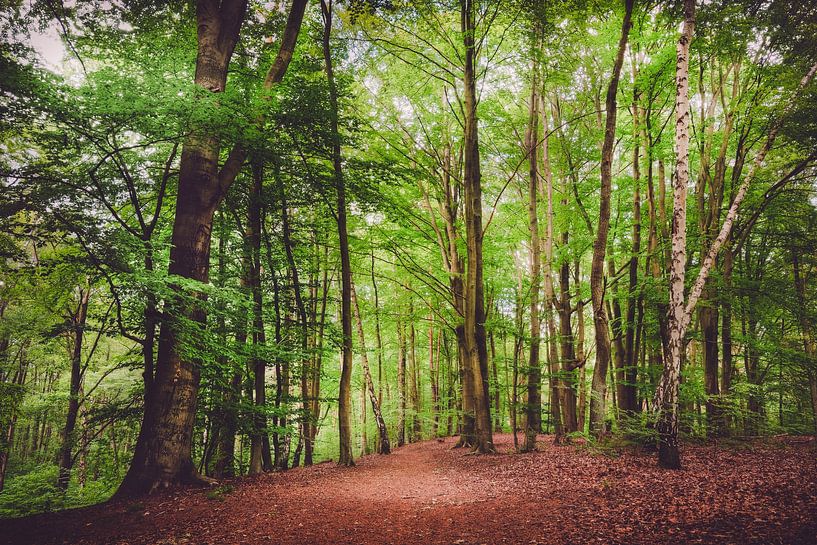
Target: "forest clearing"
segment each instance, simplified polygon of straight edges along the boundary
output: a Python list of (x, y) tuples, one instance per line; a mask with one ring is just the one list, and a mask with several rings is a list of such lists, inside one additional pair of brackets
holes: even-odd
[(779, 0), (26, 0), (0, 3), (0, 497), (0, 539), (18, 543), (619, 543), (815, 543), (817, 367), (817, 2)]
[(684, 446), (685, 471), (669, 473), (654, 466), (649, 457), (627, 448), (602, 453), (570, 446), (553, 446), (552, 437), (540, 437), (539, 452), (515, 455), (510, 435), (497, 435), (494, 439), (500, 454), (478, 457), (453, 448), (455, 440), (427, 441), (401, 447), (389, 456), (370, 455), (359, 459), (356, 468), (343, 468), (330, 463), (236, 480), (227, 487), (177, 490), (136, 503), (124, 502), (20, 520), (0, 521), (0, 543), (42, 545), (60, 544), (163, 545), (429, 544), (438, 545), (601, 543), (614, 544), (804, 544), (817, 542), (817, 458), (813, 439), (779, 438), (726, 446)]

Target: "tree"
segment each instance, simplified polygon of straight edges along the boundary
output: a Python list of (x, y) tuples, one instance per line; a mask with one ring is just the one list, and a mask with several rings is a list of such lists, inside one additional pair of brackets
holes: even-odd
[[(539, 133), (538, 127), (539, 117), (538, 107), (540, 102), (539, 89), (538, 62), (535, 51), (531, 81), (531, 92), (529, 104), (529, 119), (525, 137), (525, 148), (529, 163), (528, 212), (530, 235), (530, 256), (531, 278), (530, 301), (530, 352), (528, 364), (527, 397), (525, 416), (525, 442), (522, 451), (535, 451), (536, 436), (541, 430), (541, 395), (540, 391), (541, 375), (539, 363), (540, 331), (539, 304), (539, 288), (541, 281), (541, 243), (539, 231), (537, 206), (539, 183), (538, 163)], [(537, 27), (534, 48), (538, 49), (539, 43)]]
[[(472, 415), (466, 415), (466, 420), (473, 417), (473, 439), (467, 437), (464, 442), (479, 452), (490, 452), (494, 450), (493, 446), (488, 389), (488, 369), (485, 324), (482, 243), (483, 234), (482, 219), (482, 200), (477, 110), (476, 75), (477, 44), (475, 39), (476, 27), (476, 6), (472, 0), (461, 0), (461, 27), (465, 49), (463, 80), (464, 90), (464, 148), (463, 152), (464, 170), (464, 218), (466, 230), (467, 265), (465, 287), (465, 343), (466, 355), (463, 385), (463, 397), (471, 398)], [(467, 422), (465, 433), (469, 432)]]
[(595, 241), (593, 245), (593, 255), (591, 267), (591, 293), (596, 341), (596, 365), (594, 369), (590, 413), (590, 431), (596, 435), (602, 434), (604, 425), (607, 370), (609, 366), (611, 353), (609, 323), (604, 301), (604, 266), (610, 222), (610, 206), (612, 187), (612, 158), (616, 127), (618, 85), (630, 29), (634, 0), (625, 0), (625, 13), (623, 18), (621, 34), (612, 74), (607, 90), (605, 108), (605, 126), (604, 139), (601, 152), (601, 175), (600, 208)]
[[(119, 496), (147, 493), (176, 483), (193, 481), (198, 478), (191, 459), (192, 434), (200, 372), (196, 363), (181, 353), (179, 324), (166, 320), (161, 325), (154, 386), (146, 397), (144, 417), (130, 468), (118, 491)], [(190, 136), (183, 147), (182, 152), (170, 257), (169, 274), (207, 284), (209, 278), (210, 238), (214, 213), (241, 168), (246, 153), (242, 147), (235, 146), (224, 165), (219, 169), (220, 137), (203, 131)], [(199, 0), (196, 12), (198, 46), (195, 77), (195, 84), (211, 93), (222, 93), (226, 87), (229, 66), (246, 12), (247, 0), (232, 0), (220, 4), (207, 0)], [(294, 0), (277, 57), (264, 80), (266, 90), (281, 80), (291, 59), (306, 4), (305, 0)], [(194, 323), (203, 324), (207, 317), (200, 303), (178, 300), (174, 303), (180, 314)]]
[[(688, 89), (689, 67), (689, 45), (692, 39), (695, 22), (695, 0), (684, 0), (684, 27), (677, 48), (676, 77), (676, 173), (673, 181), (674, 193), (672, 240), (672, 260), (670, 270), (670, 312), (668, 322), (668, 342), (664, 349), (664, 368), (654, 402), (655, 409), (658, 414), (659, 454), (659, 465), (671, 469), (680, 469), (680, 456), (678, 448), (678, 395), (681, 355), (684, 345), (684, 338), (691, 316), (703, 291), (720, 249), (730, 234), (741, 204), (749, 188), (778, 134), (786, 115), (791, 108), (792, 102), (785, 104), (780, 114), (771, 124), (763, 145), (755, 156), (751, 169), (738, 188), (718, 234), (711, 244), (688, 295), (685, 301), (684, 292), (686, 264), (686, 185), (689, 178), (689, 106)], [(801, 80), (796, 90), (797, 95), (809, 84), (817, 71), (817, 64), (811, 66)]]
[(337, 87), (335, 82), (330, 44), (333, 14), (331, 1), (321, 0), (321, 10), (324, 24), (323, 41), (323, 51), (330, 98), (330, 119), (332, 138), (332, 160), (334, 176), (334, 183), (337, 199), (336, 218), (340, 249), (341, 263), (341, 310), (342, 332), (341, 373), (338, 412), (340, 451), (338, 461), (340, 465), (354, 465), (351, 443), (351, 424), (350, 420), (352, 361), (353, 357), (351, 301), (352, 297), (352, 278), (346, 217), (347, 213), (346, 192), (342, 166), (340, 134), (338, 127), (339, 108)]

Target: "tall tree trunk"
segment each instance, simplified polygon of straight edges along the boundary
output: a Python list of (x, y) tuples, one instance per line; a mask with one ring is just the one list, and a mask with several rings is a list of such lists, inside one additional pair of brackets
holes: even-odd
[(305, 446), (305, 454), (304, 463), (306, 467), (313, 464), (313, 454), (315, 439), (317, 435), (320, 412), (320, 390), (323, 355), (323, 343), (328, 294), (331, 282), (329, 275), (328, 246), (324, 244), (321, 306), (320, 317), (317, 322), (318, 329), (315, 352), (309, 389), (310, 396), (309, 409), (309, 426)]
[(301, 362), (300, 385), (302, 401), (301, 429), (299, 446), (305, 444), (309, 429), (309, 411), (308, 407), (310, 394), (309, 389), (310, 376), (313, 371), (311, 367), (311, 360), (308, 354), (308, 322), (306, 306), (303, 297), (299, 274), (294, 254), (286, 192), (280, 172), (276, 172), (276, 179), (277, 191), (281, 208), (282, 232), (282, 237), (292, 284), (299, 324), (299, 343), (301, 351)]
[(498, 364), (496, 356), (495, 338), (493, 331), (489, 335), (489, 344), (491, 352), (490, 363), (491, 361), (492, 383), (493, 408), (494, 426), (494, 431), (498, 433), (502, 433), (502, 419), (501, 402), (500, 385), (498, 376)]
[[(756, 174), (761, 166), (794, 102), (790, 100), (770, 128), (765, 141), (755, 157), (750, 171), (741, 183), (734, 197), (718, 234), (710, 246), (684, 305), (684, 282), (686, 259), (685, 245), (686, 239), (685, 223), (686, 219), (686, 184), (689, 178), (688, 163), (689, 123), (688, 77), (689, 49), (694, 23), (695, 0), (685, 0), (684, 6), (685, 24), (677, 49), (676, 80), (676, 164), (671, 273), (670, 280), (670, 314), (668, 322), (669, 339), (666, 348), (664, 372), (656, 392), (654, 405), (658, 415), (659, 449), (659, 465), (673, 469), (681, 467), (677, 441), (678, 421), (678, 391), (684, 334), (701, 295), (721, 247), (728, 238), (742, 202)], [(802, 78), (795, 92), (795, 98), (809, 84), (817, 71), (816, 62)]]
[(79, 288), (79, 300), (77, 308), (70, 317), (73, 334), (71, 360), (71, 377), (69, 389), (69, 398), (68, 409), (65, 426), (62, 432), (62, 440), (59, 455), (59, 471), (57, 485), (63, 491), (67, 490), (73, 464), (72, 452), (74, 444), (74, 432), (80, 405), (80, 394), (83, 370), (82, 365), (82, 347), (87, 318), (87, 314), (90, 291), (90, 286)]
[(337, 196), (337, 204), (336, 217), (339, 241), (341, 262), (341, 291), (342, 355), (338, 408), (339, 438), (339, 465), (354, 466), (354, 461), (351, 446), (351, 423), (350, 419), (351, 399), (352, 352), (351, 279), (351, 268), (347, 228), (345, 184), (342, 168), (341, 148), (338, 121), (339, 116), (338, 93), (334, 75), (330, 44), (333, 16), (332, 5), (325, 0), (321, 0), (321, 7), (324, 26), (322, 43), (326, 74), (329, 88), (331, 137), (332, 141), (332, 158), (334, 174), (334, 184)]
[(375, 339), (376, 343), (375, 347), (377, 356), (377, 376), (378, 378), (377, 393), (378, 404), (382, 407), (383, 397), (383, 386), (384, 382), (383, 373), (383, 345), (381, 328), (379, 294), (375, 271), (375, 262), (374, 247), (372, 247), (371, 260), (371, 277), (374, 296), (375, 330)]
[[(565, 258), (560, 266), (559, 328), (559, 338), (561, 342), (561, 353), (562, 359), (560, 384), (561, 396), (560, 400), (564, 423), (564, 430), (567, 434), (579, 431), (577, 412), (577, 408), (575, 371), (581, 363), (576, 359), (574, 339), (571, 323), (572, 311), (570, 288), (570, 264)], [(568, 242), (568, 232), (563, 232), (562, 237), (562, 245), (566, 246)]]
[(523, 347), (524, 325), (524, 313), (522, 297), (522, 274), (519, 270), (515, 298), (515, 321), (514, 336), (512, 384), (512, 398), (511, 425), (512, 429), (514, 450), (519, 451), (518, 439), (517, 434), (518, 430), (519, 380), (519, 364)]
[[(625, 340), (624, 340), (626, 324), (622, 315), (620, 296), (618, 289), (619, 279), (614, 279), (607, 288), (607, 291), (610, 295), (606, 301), (607, 309), (607, 314), (613, 318), (610, 322), (612, 334), (611, 343), (613, 348), (612, 355), (612, 360), (616, 373), (611, 373), (611, 380), (613, 388), (612, 395), (612, 399), (615, 413), (618, 414), (618, 404), (619, 400), (617, 395), (621, 390), (618, 380), (623, 379), (623, 374), (626, 358)], [(608, 261), (608, 270), (613, 271), (617, 270), (614, 261), (611, 257)]]
[[(145, 399), (145, 411), (131, 466), (116, 495), (123, 496), (146, 493), (178, 483), (199, 480), (192, 462), (192, 436), (200, 373), (197, 362), (182, 356), (179, 323), (168, 318), (161, 325), (154, 381)], [(168, 273), (204, 283), (208, 283), (211, 230), (214, 213), (244, 162), (245, 152), (237, 145), (220, 172), (217, 166), (221, 148), (219, 138), (198, 130), (186, 139), (182, 152)], [(210, 0), (198, 0), (196, 13), (198, 47), (194, 80), (196, 85), (212, 93), (221, 93), (225, 89), (229, 65), (247, 9), (247, 0), (225, 0), (219, 4)], [(265, 80), (266, 90), (281, 80), (291, 59), (307, 0), (294, 0), (277, 57)], [(191, 323), (203, 325), (207, 317), (202, 304), (184, 304), (179, 297), (166, 302), (166, 316), (182, 316)]]
[[(640, 191), (641, 177), (640, 163), (641, 157), (640, 144), (641, 140), (640, 121), (640, 92), (636, 86), (633, 92), (633, 170), (633, 217), (631, 255), (629, 263), (629, 276), (626, 317), (625, 344), (625, 351), (623, 365), (615, 380), (618, 390), (618, 406), (620, 414), (627, 415), (637, 411), (637, 359), (638, 343), (636, 343), (636, 312), (639, 305), (640, 297), (638, 291), (638, 257), (641, 251), (641, 195)], [(633, 71), (633, 77), (638, 76), (634, 64)]]
[(464, 94), (464, 181), (467, 263), (465, 297), (465, 325), (466, 354), (464, 379), (472, 384), (472, 406), (475, 430), (474, 452), (494, 452), (491, 424), (487, 352), (485, 325), (482, 243), (483, 236), (482, 219), (482, 201), (477, 109), (476, 78), (477, 49), (475, 36), (476, 30), (476, 8), (473, 0), (461, 0), (461, 26), (465, 49), (463, 78)]
[(544, 269), (543, 273), (545, 297), (545, 317), (548, 334), (548, 371), (549, 401), (552, 420), (554, 424), (555, 442), (560, 445), (564, 438), (564, 428), (562, 424), (559, 381), (557, 377), (559, 356), (557, 343), (558, 335), (555, 322), (555, 313), (558, 309), (558, 303), (554, 286), (553, 277), (554, 214), (553, 199), (553, 178), (550, 164), (549, 145), (549, 127), (547, 113), (542, 99), (540, 96), (542, 122), (544, 135), (542, 142), (542, 179), (544, 183), (544, 192), (546, 199), (546, 224), (544, 246)]
[(665, 349), (663, 373), (657, 390), (655, 403), (658, 414), (657, 430), (659, 435), (658, 442), (659, 465), (671, 469), (680, 469), (680, 456), (678, 448), (678, 395), (680, 380), (680, 367), (684, 341), (685, 326), (687, 321), (684, 303), (684, 290), (686, 259), (686, 200), (689, 177), (689, 143), (690, 113), (688, 92), (689, 86), (689, 47), (693, 36), (695, 21), (695, 0), (684, 0), (684, 22), (676, 53), (676, 119), (675, 140), (676, 170), (673, 178), (674, 198), (672, 229), (672, 244), (670, 270), (670, 304), (668, 320), (668, 341)]
[[(232, 376), (228, 386), (222, 397), (224, 409), (222, 429), (219, 435), (219, 443), (216, 461), (214, 465), (213, 476), (218, 478), (235, 476), (235, 444), (238, 425), (243, 377), (242, 364), (237, 362), (231, 362)], [(236, 352), (245, 349), (248, 327), (248, 314), (245, 309), (238, 319), (235, 328), (235, 340)], [(247, 244), (244, 244), (242, 260), (242, 269), (240, 281), (240, 290), (244, 296), (250, 291), (250, 252)]]
[(266, 344), (266, 337), (263, 316), (263, 301), (261, 281), (261, 228), (262, 222), (261, 211), (262, 203), (263, 165), (255, 161), (252, 168), (252, 183), (248, 206), (248, 220), (246, 237), (250, 247), (251, 258), (250, 265), (250, 285), (253, 303), (253, 319), (252, 338), (253, 342), (252, 361), (254, 388), (254, 406), (249, 471), (250, 476), (272, 468), (268, 442), (263, 441), (267, 436), (266, 372), (266, 361), (261, 355)]
[(408, 393), (411, 406), (411, 424), (409, 432), (409, 442), (416, 442), (420, 440), (421, 429), (420, 416), (420, 397), (418, 379), (418, 367), (416, 355), (416, 332), (413, 318), (414, 314), (413, 303), (409, 304), (409, 313), (412, 317), (409, 327), (408, 355), (409, 359), (408, 372), (409, 389)]
[(617, 96), (618, 85), (630, 28), (634, 0), (625, 0), (625, 11), (617, 53), (610, 82), (608, 86), (606, 100), (606, 117), (604, 141), (601, 154), (601, 174), (600, 209), (596, 235), (593, 247), (590, 282), (596, 342), (596, 364), (594, 369), (590, 405), (590, 428), (592, 433), (599, 435), (603, 430), (605, 411), (606, 383), (611, 351), (610, 342), (609, 324), (604, 302), (604, 265), (610, 221), (610, 214), (612, 186), (612, 164), (613, 148), (615, 143)]
[[(539, 311), (539, 291), (541, 280), (541, 243), (539, 231), (537, 205), (539, 180), (538, 165), (539, 111), (539, 91), (538, 62), (534, 53), (528, 124), (525, 139), (525, 147), (529, 163), (528, 198), (528, 220), (529, 224), (531, 285), (530, 292), (530, 349), (527, 373), (527, 390), (525, 412), (525, 441), (521, 451), (526, 452), (535, 450), (537, 434), (541, 432), (541, 372), (539, 358), (541, 335)], [(536, 45), (539, 42), (537, 28)]]
[(753, 436), (760, 434), (764, 418), (763, 410), (764, 404), (764, 394), (761, 388), (760, 357), (758, 326), (759, 318), (756, 304), (752, 295), (748, 295), (746, 312), (747, 316), (745, 371), (747, 380), (751, 388), (747, 402), (747, 410), (745, 430), (746, 435)]
[[(733, 374), (732, 312), (732, 280), (734, 261), (734, 255), (731, 243), (728, 242), (724, 250), (723, 263), (723, 275), (724, 295), (721, 306), (722, 334), (722, 361), (721, 394), (725, 399), (731, 394), (731, 389)], [(728, 432), (731, 425), (730, 420), (725, 421), (726, 432)]]

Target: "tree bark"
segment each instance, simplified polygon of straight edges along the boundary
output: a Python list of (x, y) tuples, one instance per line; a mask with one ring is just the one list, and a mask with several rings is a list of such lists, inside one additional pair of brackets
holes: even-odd
[[(665, 367), (657, 390), (654, 404), (658, 417), (659, 449), (659, 464), (663, 467), (676, 469), (681, 467), (677, 441), (678, 421), (678, 390), (683, 340), (690, 318), (703, 291), (720, 249), (730, 234), (741, 204), (757, 172), (761, 166), (794, 102), (790, 100), (770, 128), (764, 144), (755, 156), (752, 168), (737, 190), (717, 237), (712, 242), (684, 304), (684, 282), (686, 259), (685, 247), (686, 235), (685, 227), (686, 215), (686, 185), (689, 175), (688, 166), (689, 118), (688, 81), (689, 45), (694, 25), (695, 0), (685, 0), (684, 8), (685, 18), (684, 30), (677, 48), (676, 81), (676, 164), (672, 259), (670, 283), (670, 313), (668, 326), (669, 338), (665, 352)], [(802, 78), (795, 92), (795, 97), (807, 86), (817, 72), (816, 62)]]
[(689, 141), (690, 117), (688, 92), (689, 88), (689, 47), (693, 36), (695, 21), (695, 0), (684, 0), (684, 25), (676, 50), (676, 117), (675, 140), (676, 170), (673, 178), (674, 196), (670, 274), (670, 304), (668, 320), (668, 341), (665, 349), (663, 373), (656, 393), (656, 399), (659, 465), (665, 468), (680, 469), (680, 456), (678, 448), (678, 398), (681, 357), (684, 346), (684, 335), (687, 321), (684, 305), (684, 286), (686, 266), (686, 200), (689, 175)]
[(593, 246), (590, 281), (596, 343), (596, 364), (594, 369), (590, 405), (590, 431), (595, 435), (601, 435), (604, 425), (607, 371), (610, 361), (611, 348), (610, 343), (609, 322), (604, 303), (604, 265), (610, 221), (610, 214), (612, 186), (612, 163), (613, 147), (615, 143), (617, 94), (619, 80), (630, 29), (634, 0), (625, 0), (625, 11), (617, 53), (610, 82), (607, 91), (605, 132), (601, 155), (601, 174), (600, 207), (596, 236)]
[[(628, 286), (623, 366), (616, 377), (616, 384), (618, 391), (618, 407), (621, 415), (628, 415), (636, 412), (638, 408), (637, 401), (637, 372), (636, 313), (640, 300), (638, 284), (638, 257), (641, 251), (641, 194), (640, 190), (641, 178), (640, 162), (641, 158), (640, 143), (641, 136), (640, 129), (640, 91), (636, 86), (633, 93), (632, 115), (633, 119), (633, 217), (631, 254), (629, 264)], [(633, 72), (634, 80), (637, 75), (636, 69), (634, 65)]]
[[(145, 411), (131, 466), (117, 493), (119, 497), (147, 493), (179, 483), (199, 480), (192, 462), (192, 436), (200, 373), (197, 362), (181, 355), (179, 323), (169, 319), (161, 324), (154, 382), (145, 399)], [(214, 212), (243, 164), (245, 153), (236, 146), (220, 172), (218, 166), (220, 143), (218, 137), (199, 131), (189, 136), (183, 147), (171, 244), (169, 274), (205, 283), (209, 281), (209, 263), (211, 232)], [(247, 0), (226, 0), (220, 4), (211, 0), (198, 0), (196, 9), (198, 47), (194, 83), (213, 94), (223, 92), (226, 86), (228, 68), (247, 10)], [(265, 81), (267, 90), (282, 78), (291, 59), (307, 0), (294, 0), (276, 60)], [(184, 304), (179, 300), (166, 301), (166, 316), (180, 315), (193, 323), (204, 324), (207, 316), (201, 304)]]
[(482, 221), (482, 201), (477, 109), (476, 78), (476, 67), (477, 50), (475, 37), (476, 27), (476, 9), (473, 0), (461, 0), (461, 26), (465, 50), (463, 78), (464, 94), (464, 181), (467, 264), (465, 294), (465, 331), (466, 351), (464, 380), (473, 385), (471, 407), (474, 420), (475, 441), (472, 447), (474, 451), (484, 453), (495, 451), (492, 438), (485, 324), (482, 243), (483, 236)]
[(343, 176), (339, 125), (338, 89), (335, 81), (330, 46), (330, 40), (333, 16), (331, 3), (321, 0), (321, 8), (324, 26), (322, 39), (325, 68), (329, 88), (330, 110), (330, 125), (332, 141), (332, 157), (337, 204), (336, 218), (339, 240), (341, 263), (341, 293), (342, 353), (338, 408), (339, 438), (339, 453), (338, 464), (349, 466), (354, 465), (351, 443), (351, 423), (350, 419), (351, 399), (352, 352), (351, 279), (351, 268), (347, 228), (347, 210), (344, 175)]
[(541, 243), (539, 231), (537, 206), (539, 179), (538, 167), (539, 101), (538, 62), (534, 53), (528, 124), (525, 139), (525, 148), (529, 163), (528, 198), (528, 213), (530, 244), (530, 336), (530, 348), (527, 373), (527, 390), (525, 412), (525, 441), (521, 451), (526, 452), (536, 450), (536, 435), (541, 432), (541, 372), (539, 358), (541, 335), (539, 308), (539, 291), (541, 280)]

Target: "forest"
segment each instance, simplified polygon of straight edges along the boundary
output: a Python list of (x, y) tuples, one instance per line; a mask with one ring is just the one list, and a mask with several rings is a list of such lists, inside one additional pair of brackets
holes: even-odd
[(0, 7), (0, 543), (571, 543), (817, 543), (817, 9), (817, 3), (791, 0), (162, 0), (10, 0)]

